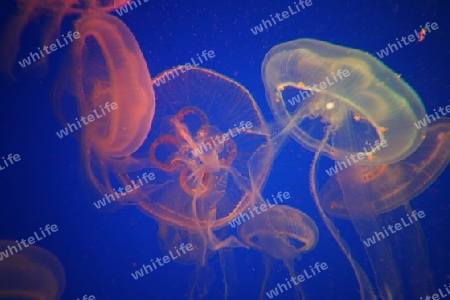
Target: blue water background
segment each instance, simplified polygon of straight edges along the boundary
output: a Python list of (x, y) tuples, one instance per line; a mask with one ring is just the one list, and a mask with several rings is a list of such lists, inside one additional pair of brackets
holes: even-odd
[[(2, 81), (2, 101), (0, 122), (1, 154), (19, 153), (23, 160), (0, 172), (1, 207), (0, 212), (0, 239), (26, 238), (44, 224), (57, 224), (60, 231), (36, 244), (49, 250), (59, 258), (66, 272), (67, 282), (63, 299), (75, 299), (86, 294), (95, 295), (97, 299), (186, 299), (195, 270), (193, 266), (171, 263), (136, 281), (129, 276), (137, 267), (162, 254), (157, 243), (157, 223), (133, 207), (125, 207), (113, 213), (96, 210), (92, 203), (100, 198), (85, 178), (80, 156), (78, 140), (72, 136), (59, 139), (54, 135), (61, 127), (54, 115), (50, 99), (53, 83), (60, 67), (65, 61), (68, 49), (61, 49), (49, 56), (50, 70), (45, 79), (36, 79), (25, 72), (17, 72), (18, 82)], [(260, 69), (264, 55), (275, 45), (300, 38), (312, 38), (366, 51), (373, 54), (402, 36), (406, 36), (427, 22), (437, 22), (440, 28), (433, 32), (421, 43), (415, 42), (384, 58), (383, 62), (410, 84), (421, 97), (428, 111), (450, 104), (449, 2), (433, 0), (377, 1), (313, 1), (313, 5), (257, 35), (249, 30), (271, 15), (285, 9), (295, 1), (184, 1), (149, 1), (121, 18), (135, 34), (153, 77), (168, 68), (185, 63), (203, 50), (214, 50), (216, 57), (201, 65), (232, 78), (250, 90), (268, 121), (274, 120), (267, 105)], [(289, 191), (292, 196), (292, 204), (312, 217), (320, 228), (320, 240), (315, 250), (306, 254), (295, 264), (298, 271), (317, 262), (327, 262), (329, 270), (303, 284), (308, 299), (358, 299), (355, 277), (345, 258), (320, 219), (309, 192), (308, 176), (313, 154), (290, 141), (276, 160), (264, 193), (267, 197), (279, 191)], [(421, 222), (426, 237), (435, 286), (439, 288), (450, 281), (450, 260), (448, 255), (450, 243), (449, 194), (449, 168), (431, 187), (411, 202), (412, 207), (426, 211), (427, 217)], [(236, 285), (231, 299), (257, 299), (264, 272), (263, 260), (259, 251), (238, 249), (234, 253)], [(216, 276), (210, 288), (208, 299), (222, 299), (223, 289), (218, 257), (214, 256), (209, 263)], [(18, 57), (23, 57), (38, 47), (37, 30), (30, 28), (22, 39), (23, 48)], [(282, 262), (275, 262), (266, 291), (283, 281), (288, 274)], [(71, 30), (72, 17), (63, 22), (62, 33)], [(9, 13), (10, 2), (6, 1), (1, 20)], [(285, 293), (276, 299), (293, 299), (292, 293)], [(321, 182), (328, 176), (323, 172)]]

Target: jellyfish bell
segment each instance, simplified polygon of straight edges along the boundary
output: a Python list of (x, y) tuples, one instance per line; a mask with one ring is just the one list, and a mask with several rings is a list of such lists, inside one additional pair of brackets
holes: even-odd
[[(276, 46), (269, 51), (264, 60), (262, 68), (262, 74), (268, 101), (276, 120), (280, 123), (282, 128), (280, 136), (290, 136), (305, 148), (315, 153), (310, 173), (310, 184), (315, 204), (325, 224), (348, 259), (356, 275), (360, 288), (361, 297), (365, 299), (403, 299), (402, 284), (392, 253), (391, 245), (387, 242), (379, 243), (373, 247), (365, 248), (375, 280), (372, 284), (365, 271), (355, 259), (350, 248), (342, 237), (332, 220), (328, 217), (319, 198), (317, 176), (317, 165), (322, 154), (336, 161), (344, 161), (356, 153), (367, 154), (367, 158), (345, 166), (335, 176), (341, 177), (350, 173), (351, 180), (338, 180), (347, 209), (351, 210), (350, 217), (355, 228), (361, 239), (380, 227), (377, 215), (370, 203), (372, 199), (363, 180), (374, 178), (383, 173), (382, 164), (393, 164), (404, 159), (413, 153), (421, 144), (426, 132), (425, 126), (419, 129), (412, 126), (425, 112), (422, 102), (415, 92), (397, 75), (378, 60), (365, 52), (308, 39), (301, 39)], [(372, 149), (366, 150), (366, 146), (377, 141), (387, 141), (388, 147), (376, 152)], [(292, 94), (292, 89), (307, 97), (297, 104), (286, 97)], [(364, 172), (362, 166), (375, 166), (370, 172)], [(337, 75), (339, 70), (346, 70), (346, 74), (342, 71), (342, 76)]]
[[(404, 281), (405, 288), (412, 296), (417, 297), (424, 294), (430, 294), (434, 290), (431, 281), (431, 273), (428, 265), (426, 244), (419, 222), (406, 221), (417, 213), (411, 208), (410, 201), (419, 195), (433, 183), (445, 169), (450, 161), (450, 118), (442, 118), (430, 125), (422, 143), (416, 151), (402, 161), (390, 165), (368, 166), (354, 166), (339, 173), (328, 180), (321, 190), (319, 197), (322, 206), (328, 215), (338, 218), (352, 220), (362, 241), (369, 238), (376, 231), (381, 232), (385, 238), (389, 240), (396, 263), (400, 270), (407, 269), (403, 276), (409, 279)], [(382, 230), (396, 224), (394, 237)], [(400, 225), (400, 220), (407, 229), (398, 232), (396, 222)], [(375, 272), (383, 273), (383, 266), (374, 265)], [(371, 245), (370, 249), (378, 247), (380, 242), (375, 245)]]
[(313, 250), (318, 242), (319, 232), (315, 223), (309, 216), (295, 208), (284, 205), (277, 205), (270, 208), (239, 226), (239, 236), (249, 246), (264, 252), (277, 259), (285, 260), (297, 258), (303, 253)]
[[(238, 229), (239, 236), (243, 242), (249, 246), (262, 252), (276, 259), (282, 260), (288, 269), (290, 276), (296, 277), (294, 266), (294, 259), (300, 259), (301, 255), (314, 249), (319, 239), (319, 231), (314, 221), (307, 215), (299, 210), (289, 206), (283, 205), (277, 205), (264, 211), (245, 222)], [(260, 295), (261, 299), (270, 273), (269, 261), (266, 261), (266, 271)], [(297, 292), (301, 295), (301, 299), (306, 299), (300, 285), (295, 285)], [(260, 204), (265, 204), (262, 200)]]
[[(2, 41), (0, 48), (0, 72), (8, 74), (14, 79), (13, 72), (21, 45), (21, 35), (25, 28), (30, 24), (37, 23), (41, 23), (41, 43), (34, 48), (32, 52), (37, 52), (38, 46), (42, 48), (54, 44), (56, 40), (60, 35), (61, 24), (64, 18), (69, 15), (79, 15), (87, 11), (100, 11), (109, 12), (119, 8), (127, 4), (126, 0), (111, 1), (95, 0), (16, 0), (16, 11), (15, 15), (10, 16), (4, 31), (1, 35)], [(41, 71), (40, 76), (46, 72), (48, 56), (44, 54), (41, 58), (31, 64), (32, 67), (38, 67), (45, 72)]]
[[(210, 280), (208, 259), (215, 254), (219, 253), (222, 270), (226, 269), (225, 254), (230, 248), (241, 247), (249, 247), (230, 232), (230, 225), (239, 215), (253, 205), (270, 172), (274, 153), (268, 129), (257, 104), (248, 91), (238, 83), (222, 75), (206, 69), (198, 68), (186, 69), (179, 67), (162, 73), (154, 79), (155, 94), (158, 99), (153, 124), (145, 142), (132, 156), (146, 162), (140, 170), (129, 170), (122, 174), (116, 174), (124, 185), (129, 183), (139, 172), (146, 171), (155, 173), (156, 179), (154, 183), (143, 185), (137, 191), (138, 195), (128, 204), (133, 204), (160, 224), (159, 241), (161, 249), (170, 249), (180, 243), (192, 243), (193, 249), (179, 262), (195, 264), (197, 268), (196, 282), (190, 296), (196, 299), (204, 297)], [(241, 127), (242, 122), (248, 122), (259, 130), (254, 131)], [(224, 283), (230, 278), (224, 273)], [(225, 296), (228, 292), (228, 285), (225, 283)], [(170, 79), (170, 74), (178, 74)]]
[(450, 122), (450, 118), (443, 118), (431, 124), (428, 128), (427, 133), (423, 141), (417, 150), (402, 161), (389, 165), (367, 166), (358, 166), (363, 176), (361, 177), (355, 176), (355, 172), (343, 171), (337, 176), (332, 176), (321, 189), (319, 198), (325, 211), (330, 215), (341, 218), (347, 219), (351, 218), (349, 210), (346, 207), (345, 203), (339, 182), (344, 181), (358, 182), (366, 186), (366, 191), (370, 195), (369, 199), (372, 209), (378, 214), (380, 214), (391, 211), (400, 206), (405, 205), (429, 187), (439, 176), (446, 168), (450, 160)]
[(320, 41), (308, 39), (300, 39), (275, 46), (265, 56), (262, 67), (262, 75), (266, 91), (266, 97), (276, 120), (285, 127), (284, 131), (308, 150), (316, 151), (328, 130), (337, 135), (351, 130), (354, 141), (351, 145), (337, 147), (328, 140), (323, 147), (324, 154), (334, 159), (344, 160), (346, 155), (361, 151), (367, 141), (386, 140), (390, 146), (381, 152), (371, 160), (365, 160), (362, 164), (373, 165), (384, 163), (393, 163), (407, 157), (419, 146), (427, 129), (406, 128), (401, 124), (411, 124), (421, 117), (425, 112), (422, 102), (415, 92), (391, 70), (374, 57), (362, 51), (339, 46)]
[(150, 75), (144, 58), (138, 44), (133, 35), (126, 25), (116, 17), (103, 12), (91, 12), (83, 15), (75, 24), (75, 29), (80, 32), (81, 38), (73, 47), (71, 55), (75, 58), (77, 69), (73, 71), (78, 78), (76, 83), (78, 90), (80, 114), (90, 114), (94, 109), (101, 110), (102, 105), (106, 107), (112, 103), (117, 103), (117, 109), (108, 110), (108, 117), (97, 120), (88, 126), (91, 142), (98, 151), (105, 152), (114, 157), (120, 157), (130, 155), (138, 149), (146, 138), (152, 122), (155, 109), (155, 98)]
[[(65, 285), (65, 272), (60, 262), (52, 253), (40, 247), (33, 245), (28, 246), (10, 257), (4, 257), (0, 264), (0, 299), (43, 299), (56, 300), (60, 299), (64, 291)], [(6, 240), (1, 240), (0, 245), (1, 250), (7, 247), (16, 247), (17, 242)]]
[[(270, 170), (274, 153), (267, 126), (255, 101), (248, 91), (238, 83), (213, 71), (197, 68), (186, 70), (182, 68), (174, 68), (161, 74), (154, 79), (155, 94), (158, 100), (153, 125), (143, 146), (133, 155), (149, 165), (141, 168), (156, 174), (157, 182), (143, 186), (138, 190), (139, 196), (134, 199), (134, 204), (159, 223), (194, 234), (206, 245), (201, 264), (205, 264), (208, 251), (216, 251), (230, 247), (248, 247), (233, 236), (220, 237), (216, 231), (228, 226), (239, 214), (247, 209), (255, 200), (255, 194), (264, 184)], [(128, 182), (141, 170), (129, 171), (121, 177), (122, 182)], [(255, 132), (239, 127), (242, 121), (249, 122), (259, 129)], [(175, 73), (179, 74), (170, 80), (165, 77)]]
[[(126, 25), (116, 17), (100, 11), (92, 11), (85, 14), (75, 22), (75, 28), (80, 34), (80, 39), (73, 42), (70, 54), (71, 63), (66, 65), (55, 87), (54, 98), (56, 110), (67, 125), (66, 131), (74, 126), (77, 130), (81, 128), (82, 133), (81, 140), (82, 150), (88, 175), (96, 188), (101, 192), (112, 192), (110, 179), (106, 174), (111, 171), (124, 172), (144, 167), (146, 161), (139, 161), (131, 156), (140, 147), (146, 139), (152, 123), (155, 109), (155, 98), (150, 75), (144, 58), (138, 44), (133, 35)], [(78, 107), (79, 117), (74, 120), (64, 116), (68, 96), (74, 97)]]
[[(427, 264), (427, 255), (426, 244), (419, 222), (407, 221), (417, 213), (411, 207), (409, 202), (430, 186), (444, 170), (450, 161), (450, 155), (448, 151), (450, 144), (450, 119), (442, 118), (429, 126), (423, 141), (417, 150), (403, 160), (389, 165), (367, 166), (353, 166), (331, 177), (322, 188), (318, 196), (321, 206), (328, 215), (338, 218), (351, 220), (362, 242), (366, 244), (365, 251), (372, 261), (372, 268), (377, 278), (378, 285), (385, 291), (387, 298), (389, 294), (396, 294), (401, 298), (415, 297), (432, 292), (431, 273)], [(409, 270), (403, 276), (409, 279), (395, 283), (382, 285), (383, 281), (389, 280), (393, 274), (399, 274), (405, 269)], [(401, 226), (400, 221), (409, 229), (399, 232), (395, 226), (394, 236), (382, 230), (396, 223)], [(376, 232), (380, 232), (386, 240), (378, 241), (374, 245), (368, 244), (370, 237)], [(411, 295), (405, 297), (405, 291)], [(375, 259), (383, 256), (383, 260)]]

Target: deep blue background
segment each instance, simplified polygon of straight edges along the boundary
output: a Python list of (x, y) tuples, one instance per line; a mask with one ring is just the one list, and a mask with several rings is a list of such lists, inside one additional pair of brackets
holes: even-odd
[[(162, 255), (156, 240), (157, 223), (133, 207), (125, 207), (113, 213), (98, 211), (91, 203), (99, 198), (84, 176), (77, 139), (72, 136), (60, 140), (54, 135), (61, 127), (54, 116), (50, 99), (53, 83), (67, 53), (66, 48), (49, 55), (50, 69), (46, 78), (38, 79), (18, 68), (15, 73), (19, 81), (1, 80), (0, 156), (17, 153), (22, 157), (21, 161), (0, 172), (1, 203), (0, 212), (0, 239), (25, 239), (46, 223), (58, 225), (60, 231), (36, 244), (53, 252), (61, 261), (66, 271), (67, 283), (63, 299), (75, 299), (85, 294), (94, 295), (99, 299), (183, 299), (190, 290), (190, 280), (194, 273), (194, 267), (171, 263), (159, 270), (136, 281), (131, 278), (130, 273), (150, 259)], [(373, 54), (402, 36), (406, 36), (427, 22), (437, 22), (440, 28), (433, 32), (421, 43), (412, 43), (382, 60), (415, 89), (429, 110), (450, 104), (449, 2), (436, 0), (364, 1), (313, 0), (312, 6), (255, 36), (249, 30), (271, 15), (284, 10), (295, 1), (184, 1), (149, 1), (121, 18), (130, 28), (139, 43), (153, 77), (164, 70), (187, 62), (202, 50), (214, 50), (216, 57), (201, 65), (232, 78), (249, 89), (259, 104), (266, 118), (272, 120), (266, 101), (260, 71), (262, 60), (270, 48), (280, 43), (300, 38), (312, 38), (363, 50)], [(344, 257), (324, 226), (309, 195), (308, 173), (313, 155), (290, 141), (277, 159), (264, 194), (268, 195), (281, 191), (289, 191), (292, 196), (292, 204), (309, 214), (318, 224), (321, 236), (317, 248), (295, 264), (299, 271), (317, 261), (326, 261), (330, 270), (303, 284), (309, 299), (358, 299), (357, 288), (353, 273)], [(413, 207), (426, 211), (427, 216), (422, 222), (430, 253), (430, 261), (436, 288), (450, 281), (450, 261), (448, 254), (450, 244), (449, 193), (447, 189), (450, 176), (449, 168), (431, 187), (412, 202)], [(257, 251), (237, 250), (235, 256), (237, 286), (233, 299), (255, 299), (259, 293), (264, 270), (262, 256)], [(23, 35), (20, 59), (38, 47), (37, 32), (32, 27)], [(217, 275), (210, 291), (210, 299), (222, 299), (221, 274), (216, 255), (210, 262)], [(283, 281), (287, 274), (282, 263), (275, 263), (266, 291)], [(12, 6), (6, 1), (0, 20), (4, 21)], [(71, 30), (71, 18), (63, 22), (62, 33)], [(292, 294), (283, 293), (278, 299), (292, 298)]]

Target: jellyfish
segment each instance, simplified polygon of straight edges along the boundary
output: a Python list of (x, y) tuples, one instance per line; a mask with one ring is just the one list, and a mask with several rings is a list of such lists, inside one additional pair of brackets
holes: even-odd
[[(215, 255), (218, 254), (220, 258), (221, 267), (223, 279), (223, 287), (224, 299), (228, 299), (232, 275), (226, 275), (230, 273), (231, 265), (235, 262), (231, 259), (227, 259), (227, 256), (231, 255), (227, 248), (223, 248), (213, 252), (204, 241), (201, 234), (196, 231), (190, 231), (181, 229), (159, 222), (158, 239), (158, 243), (160, 248), (163, 253), (168, 253), (183, 244), (189, 244), (193, 246), (192, 250), (178, 257), (174, 262), (185, 265), (195, 265), (195, 273), (192, 277), (192, 286), (188, 298), (191, 299), (202, 299), (207, 298), (209, 289), (219, 275), (214, 268), (203, 262), (204, 259), (208, 260)], [(224, 237), (228, 234), (225, 227), (219, 231), (214, 233), (220, 237)]]
[[(359, 284), (361, 299), (403, 299), (400, 276), (395, 264), (391, 246), (387, 241), (365, 249), (376, 281), (372, 285), (365, 271), (354, 258), (350, 249), (333, 223), (326, 214), (319, 199), (317, 183), (317, 164), (321, 156), (326, 156), (336, 161), (345, 161), (356, 153), (365, 152), (365, 147), (375, 142), (385, 140), (389, 146), (377, 152), (369, 151), (368, 159), (346, 166), (345, 172), (339, 172), (337, 176), (341, 177), (342, 173), (352, 173), (344, 177), (351, 180), (339, 180), (340, 188), (352, 222), (362, 241), (368, 231), (374, 232), (380, 226), (376, 213), (370, 204), (377, 195), (371, 195), (364, 184), (364, 172), (361, 166), (372, 167), (373, 175), (382, 171), (381, 166), (396, 163), (410, 156), (419, 148), (426, 134), (426, 128), (418, 129), (411, 125), (425, 113), (422, 102), (413, 89), (391, 70), (369, 54), (357, 50), (308, 39), (301, 39), (276, 46), (269, 51), (264, 60), (262, 68), (262, 75), (266, 90), (267, 99), (278, 125), (273, 132), (280, 146), (286, 137), (291, 137), (305, 148), (315, 153), (310, 173), (310, 185), (314, 201), (324, 222), (353, 267)], [(308, 98), (295, 107), (289, 107), (285, 99), (294, 92), (308, 92)], [(348, 76), (339, 81), (330, 79), (335, 77), (340, 69), (347, 70)]]
[(346, 207), (340, 186), (340, 181), (349, 181), (354, 182), (358, 180), (362, 184), (367, 186), (366, 190), (374, 197), (369, 198), (371, 209), (378, 214), (386, 213), (406, 204), (420, 194), (431, 185), (447, 166), (450, 160), (450, 153), (448, 150), (450, 146), (450, 118), (442, 118), (429, 126), (427, 134), (419, 148), (412, 154), (403, 160), (393, 164), (385, 164), (374, 166), (356, 166), (365, 176), (353, 178), (353, 172), (348, 172), (344, 171), (338, 176), (334, 176), (329, 179), (322, 188), (319, 197), (323, 207), (327, 214), (344, 219), (350, 219), (350, 212)]
[[(163, 73), (155, 78), (153, 82), (159, 82), (166, 74), (178, 72), (178, 76), (154, 87), (158, 104), (156, 108), (154, 122), (144, 146), (133, 155), (133, 159), (145, 162), (141, 165), (143, 170), (154, 172), (156, 179), (155, 183), (143, 185), (135, 197), (124, 203), (136, 205), (146, 214), (158, 221), (180, 230), (192, 232), (200, 236), (204, 245), (201, 264), (206, 264), (207, 252), (229, 247), (245, 247), (235, 236), (229, 236), (223, 239), (218, 239), (214, 232), (228, 226), (231, 221), (253, 204), (256, 194), (263, 186), (271, 168), (273, 153), (273, 149), (266, 124), (254, 99), (244, 87), (224, 76), (206, 69), (194, 68), (186, 70), (180, 67)], [(136, 178), (141, 170), (124, 173), (117, 172), (117, 177), (125, 184)]]
[[(375, 58), (367, 53), (357, 50), (334, 45), (325, 42), (308, 39), (300, 39), (275, 46), (266, 54), (262, 67), (262, 75), (270, 108), (280, 126), (295, 140), (310, 151), (316, 151), (324, 139), (323, 154), (333, 159), (343, 160), (351, 154), (358, 152), (366, 146), (367, 141), (386, 140), (389, 146), (364, 164), (393, 163), (407, 157), (419, 146), (426, 131), (425, 127), (418, 130), (412, 124), (425, 114), (425, 109), (418, 95), (401, 78)], [(348, 129), (352, 131), (353, 142), (338, 147), (332, 144), (332, 139), (325, 139), (326, 128), (333, 135)], [(298, 93), (309, 93), (309, 97), (297, 106), (288, 106), (285, 94), (294, 91)], [(341, 77), (338, 81), (338, 74), (346, 72), (350, 75)]]
[[(137, 164), (141, 167), (142, 162), (132, 161), (131, 155), (144, 143), (152, 123), (155, 109), (155, 97), (149, 72), (141, 51), (133, 35), (125, 24), (116, 17), (100, 11), (92, 11), (85, 14), (75, 22), (75, 29), (80, 33), (81, 37), (73, 43), (69, 56), (72, 62), (65, 66), (59, 79), (55, 86), (54, 96), (57, 115), (61, 116), (62, 123), (70, 120), (66, 113), (71, 111), (66, 103), (74, 98), (78, 107), (79, 119), (75, 118), (71, 126), (77, 123), (81, 128), (81, 146), (87, 174), (97, 190), (102, 193), (113, 191), (107, 173), (112, 170), (121, 171), (135, 169)], [(90, 116), (90, 122), (84, 121)]]
[[(41, 30), (41, 45), (36, 45), (36, 49), (40, 46), (47, 46), (54, 43), (60, 32), (61, 23), (65, 16), (70, 15), (78, 15), (91, 10), (109, 12), (127, 4), (126, 0), (115, 1), (87, 0), (16, 0), (16, 14), (10, 17), (4, 31), (1, 36), (3, 41), (0, 50), (0, 71), (12, 76), (13, 66), (16, 62), (16, 57), (20, 49), (20, 42), (21, 34), (28, 24), (39, 22), (43, 23)], [(44, 57), (35, 63), (41, 67), (45, 67), (47, 63), (47, 56), (42, 56)]]
[[(30, 245), (15, 253), (11, 252), (11, 256), (2, 256), (2, 261), (0, 261), (0, 299), (43, 299), (56, 300), (61, 298), (65, 287), (65, 272), (59, 260), (49, 251), (34, 245)], [(1, 250), (8, 247), (16, 247), (16, 242), (7, 240), (1, 240), (0, 245)]]
[[(246, 245), (261, 251), (269, 256), (284, 262), (288, 270), (291, 277), (296, 277), (294, 265), (294, 260), (300, 260), (302, 254), (313, 250), (318, 242), (319, 236), (319, 232), (315, 223), (309, 216), (297, 209), (286, 205), (278, 205), (268, 209), (260, 214), (249, 220), (239, 227), (239, 235)], [(270, 270), (269, 261), (266, 260), (266, 272), (260, 294), (260, 299), (264, 299), (264, 290), (270, 274)], [(297, 291), (297, 298), (300, 294), (302, 300), (305, 296), (298, 282), (296, 284), (292, 283)], [(259, 204), (264, 204), (261, 198)]]
[[(230, 231), (230, 222), (255, 204), (269, 174), (273, 162), (274, 149), (270, 137), (269, 130), (257, 104), (248, 91), (238, 83), (220, 74), (206, 69), (178, 67), (162, 73), (153, 79), (155, 96), (158, 100), (152, 125), (147, 138), (139, 149), (131, 155), (130, 162), (140, 162), (137, 169), (123, 168), (119, 170), (111, 168), (109, 172), (113, 178), (122, 185), (128, 185), (143, 172), (151, 172), (155, 174), (155, 180), (139, 187), (135, 192), (120, 199), (119, 203), (126, 205), (134, 205), (160, 225), (159, 242), (161, 249), (169, 249), (182, 243), (192, 243), (194, 250), (178, 261), (196, 265), (197, 272), (196, 282), (190, 294), (192, 298), (203, 298), (207, 293), (207, 283), (212, 278), (208, 275), (208, 259), (213, 255), (218, 253), (224, 262), (229, 249), (238, 247), (249, 248)], [(225, 296), (229, 287), (225, 283)], [(166, 74), (178, 74), (171, 78)]]
[[(322, 188), (319, 197), (322, 206), (327, 214), (337, 218), (352, 219), (364, 218), (368, 210), (377, 215), (380, 226), (375, 230), (381, 232), (390, 225), (402, 221), (405, 227), (411, 227), (400, 232), (394, 231), (392, 235), (388, 232), (384, 238), (389, 238), (389, 242), (394, 245), (393, 249), (407, 261), (402, 264), (409, 270), (407, 274), (410, 293), (416, 297), (432, 291), (431, 278), (431, 273), (427, 264), (427, 253), (420, 225), (413, 217), (416, 213), (411, 207), (409, 202), (431, 185), (447, 166), (450, 161), (450, 154), (448, 150), (450, 145), (450, 118), (442, 118), (429, 126), (426, 137), (418, 149), (412, 154), (400, 162), (388, 165), (370, 166), (356, 166), (330, 178)], [(351, 189), (346, 186), (346, 182), (355, 182), (364, 187), (364, 193), (368, 195), (369, 203), (354, 202), (348, 203), (347, 199), (352, 198)], [(367, 238), (374, 233), (374, 228), (366, 228), (362, 227), (359, 232), (361, 236)], [(347, 205), (352, 205), (351, 209), (347, 209)], [(400, 264), (399, 259), (396, 264)], [(412, 217), (411, 221), (407, 220)]]

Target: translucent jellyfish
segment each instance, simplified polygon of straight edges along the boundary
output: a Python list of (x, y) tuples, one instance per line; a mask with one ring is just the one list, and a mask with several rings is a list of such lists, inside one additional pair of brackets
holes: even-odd
[[(34, 245), (30, 245), (17, 252), (12, 252), (11, 256), (6, 257), (2, 255), (2, 260), (0, 263), (0, 299), (44, 299), (55, 300), (60, 299), (65, 287), (65, 272), (59, 260), (50, 252), (40, 247)], [(17, 242), (6, 240), (0, 241), (0, 249), (9, 249), (6, 247), (17, 247)]]
[[(63, 70), (55, 89), (55, 102), (58, 113), (62, 118), (62, 123), (69, 121), (67, 127), (78, 123), (82, 133), (81, 142), (87, 172), (95, 187), (102, 193), (113, 191), (106, 173), (112, 169), (116, 170), (135, 169), (137, 164), (141, 167), (140, 162), (132, 161), (130, 157), (144, 142), (151, 127), (155, 110), (155, 97), (149, 72), (141, 51), (133, 35), (125, 24), (116, 17), (100, 11), (93, 11), (85, 14), (75, 22), (75, 29), (80, 33), (81, 37), (73, 43), (70, 55), (71, 61)], [(70, 96), (75, 98), (77, 105), (80, 119), (70, 120), (67, 114), (73, 110), (66, 106)]]
[[(61, 23), (65, 16), (70, 15), (77, 15), (90, 10), (103, 11), (112, 11), (126, 4), (127, 0), (16, 0), (16, 14), (10, 17), (4, 31), (1, 35), (2, 41), (0, 48), (0, 71), (8, 74), (12, 76), (13, 67), (17, 62), (17, 55), (20, 49), (20, 44), (21, 34), (28, 24), (41, 23), (41, 44), (36, 46), (33, 52), (40, 46), (43, 50), (43, 46), (48, 46), (54, 43), (59, 36), (60, 32)], [(36, 65), (46, 68), (47, 60), (48, 56), (44, 55), (41, 59), (36, 62)]]
[[(383, 172), (382, 165), (393, 164), (407, 158), (419, 148), (426, 134), (426, 128), (417, 129), (413, 124), (425, 114), (423, 104), (415, 92), (397, 75), (378, 60), (367, 53), (357, 50), (308, 39), (302, 39), (275, 46), (266, 56), (263, 63), (262, 72), (268, 101), (277, 122), (273, 133), (280, 146), (288, 135), (308, 150), (316, 152), (310, 173), (310, 184), (315, 203), (326, 225), (353, 267), (360, 286), (360, 291), (362, 299), (403, 299), (402, 284), (389, 241), (379, 242), (376, 246), (364, 249), (369, 259), (375, 280), (371, 283), (332, 221), (326, 214), (318, 195), (317, 166), (319, 159), (323, 154), (336, 161), (344, 161), (360, 152), (367, 157), (347, 166), (336, 174), (339, 179), (339, 186), (352, 222), (362, 242), (368, 232), (373, 232), (380, 227), (376, 212), (371, 207), (381, 191), (372, 195), (364, 178), (375, 177)], [(379, 151), (366, 146), (376, 142), (385, 141), (388, 146)], [(293, 101), (288, 100), (289, 96), (302, 94), (302, 101)], [(388, 204), (395, 207), (398, 203)], [(371, 167), (371, 172), (365, 171)]]

